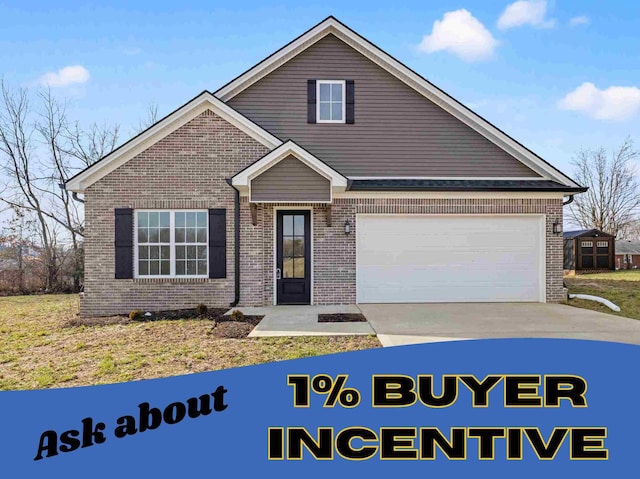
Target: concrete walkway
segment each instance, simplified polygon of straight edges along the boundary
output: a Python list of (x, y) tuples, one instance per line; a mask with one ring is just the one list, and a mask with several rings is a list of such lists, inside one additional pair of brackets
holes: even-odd
[(354, 305), (344, 306), (276, 306), (239, 308), (245, 315), (264, 315), (264, 317), (248, 336), (251, 337), (280, 336), (317, 336), (340, 335), (376, 335), (374, 331), (368, 322), (318, 323), (318, 313), (360, 313), (360, 309)]
[(640, 320), (630, 319), (560, 304), (526, 303), (439, 303), (435, 304), (364, 304), (358, 305), (378, 336), (384, 346), (478, 338), (499, 338), (522, 337), (569, 338), (602, 340), (636, 344), (640, 344)]

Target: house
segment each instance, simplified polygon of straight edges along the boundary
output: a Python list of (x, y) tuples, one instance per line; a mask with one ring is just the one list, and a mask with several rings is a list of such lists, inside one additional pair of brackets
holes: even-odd
[(85, 249), (85, 291), (80, 310), (83, 315), (107, 314), (139, 309), (187, 308), (203, 302), (208, 305), (335, 304), (382, 302), (558, 302), (565, 297), (562, 279), (562, 199), (586, 190), (560, 171), (335, 18), (329, 17), (213, 93), (205, 91), (67, 182), (66, 189), (84, 195), (86, 223)]
[(614, 256), (616, 252), (615, 236), (596, 229), (585, 230), (567, 231), (563, 233), (564, 241), (564, 273), (590, 273), (615, 269)]
[(636, 269), (640, 268), (640, 241), (622, 240), (616, 241), (615, 256), (615, 269)]

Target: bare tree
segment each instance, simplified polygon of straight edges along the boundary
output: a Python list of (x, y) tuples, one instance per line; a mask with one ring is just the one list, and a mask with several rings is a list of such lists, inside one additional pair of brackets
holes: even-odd
[(94, 125), (87, 131), (82, 130), (77, 122), (70, 127), (67, 115), (67, 104), (56, 99), (49, 90), (42, 90), (35, 97), (36, 108), (32, 108), (29, 93), (26, 89), (11, 89), (1, 80), (0, 117), (0, 167), (5, 174), (0, 181), (0, 203), (12, 208), (18, 208), (35, 218), (47, 273), (46, 290), (55, 289), (58, 285), (58, 277), (63, 261), (67, 271), (71, 270), (75, 289), (80, 287), (82, 271), (82, 240), (84, 228), (82, 207), (62, 185), (78, 171), (90, 165), (109, 152), (116, 146), (119, 128)]
[(19, 208), (11, 208), (13, 216), (7, 223), (0, 233), (0, 244), (4, 247), (0, 251), (0, 259), (15, 261), (15, 271), (16, 273), (12, 279), (14, 284), (10, 286), (21, 293), (25, 291), (25, 256), (29, 247), (28, 230), (28, 225), (25, 212)]
[[(46, 152), (44, 156), (45, 160), (41, 166), (45, 179), (43, 183), (44, 189), (43, 193), (49, 195), (49, 211), (57, 219), (57, 223), (65, 229), (70, 240), (71, 247), (68, 253), (63, 249), (54, 248), (59, 263), (68, 256), (72, 265), (72, 271), (82, 271), (81, 239), (84, 233), (82, 214), (79, 203), (72, 198), (72, 194), (63, 187), (64, 182), (68, 179), (73, 168), (73, 160), (75, 156), (71, 154), (75, 151), (74, 145), (68, 143), (68, 127), (66, 109), (66, 103), (57, 101), (52, 95), (50, 89), (40, 91), (39, 96), (41, 107), (36, 126), (41, 141)], [(72, 274), (74, 281), (74, 289), (79, 290), (81, 278), (79, 274)]]
[(116, 146), (118, 142), (120, 129), (118, 125), (109, 126), (104, 124), (100, 125), (94, 123), (86, 130), (82, 129), (77, 121), (71, 126), (67, 125), (65, 135), (68, 142), (67, 147), (67, 153), (79, 161), (79, 168), (86, 168), (112, 151)]
[(3, 105), (0, 111), (0, 150), (6, 158), (6, 163), (3, 167), (11, 183), (10, 194), (1, 198), (4, 202), (15, 208), (27, 209), (33, 213), (37, 219), (39, 237), (44, 251), (44, 259), (47, 273), (44, 287), (48, 290), (54, 288), (56, 270), (54, 248), (48, 217), (53, 220), (58, 220), (54, 216), (46, 214), (43, 202), (43, 193), (37, 182), (43, 180), (37, 166), (35, 151), (34, 138), (36, 131), (35, 125), (30, 120), (32, 113), (27, 90), (22, 88), (11, 92), (2, 81), (1, 88)]
[[(118, 142), (120, 130), (118, 126), (93, 124), (86, 128), (70, 118), (68, 104), (56, 98), (48, 88), (31, 94), (26, 88), (10, 88), (0, 77), (0, 174), (0, 213), (18, 212), (34, 233), (31, 244), (37, 253), (28, 259), (43, 282), (36, 287), (48, 290), (68, 289), (71, 277), (75, 291), (80, 288), (83, 274), (83, 238), (84, 232), (83, 207), (76, 197), (63, 188), (63, 184), (78, 172), (94, 163), (114, 150)], [(137, 125), (140, 131), (157, 121), (157, 104), (148, 104), (145, 118)], [(13, 233), (12, 239), (20, 237), (21, 230)]]
[(572, 163), (575, 168), (575, 179), (584, 186), (589, 188), (588, 192), (577, 195), (569, 210), (569, 216), (574, 223), (585, 229), (594, 228), (616, 235), (622, 234), (637, 221), (640, 210), (640, 185), (633, 162), (640, 154), (635, 148), (632, 140), (628, 137), (621, 146), (609, 153), (602, 147), (594, 150), (590, 149), (583, 149), (577, 154)]
[(158, 121), (158, 107), (157, 103), (153, 102), (147, 105), (145, 117), (139, 121), (137, 126), (132, 129), (132, 135), (136, 135), (140, 133)]
[(640, 214), (637, 219), (625, 227), (620, 231), (619, 236), (621, 239), (636, 240), (640, 240)]

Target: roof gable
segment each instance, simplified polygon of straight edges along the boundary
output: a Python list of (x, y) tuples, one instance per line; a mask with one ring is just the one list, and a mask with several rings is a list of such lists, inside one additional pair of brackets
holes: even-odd
[(323, 21), (214, 93), (224, 101), (228, 101), (296, 56), (328, 35), (333, 35), (408, 85), (521, 162), (529, 168), (546, 178), (571, 187), (580, 187), (575, 182), (512, 138), (407, 67), (333, 17), (329, 17)]
[(67, 190), (82, 193), (88, 187), (154, 144), (201, 114), (206, 110), (210, 110), (254, 139), (269, 148), (275, 148), (283, 142), (215, 97), (209, 92), (205, 91), (159, 121), (95, 163), (66, 181), (65, 186)]
[(309, 168), (330, 181), (332, 189), (339, 191), (344, 191), (347, 187), (347, 179), (338, 172), (292, 141), (289, 140), (273, 150), (263, 157), (236, 174), (231, 180), (231, 184), (245, 194), (247, 194), (251, 181), (259, 176), (282, 161), (294, 157)]
[(295, 156), (290, 154), (271, 167), (252, 179), (250, 183), (250, 193), (249, 197), (251, 202), (278, 202), (283, 201), (290, 202), (294, 201), (309, 202), (331, 202), (331, 180), (313, 169)]
[[(446, 111), (333, 35), (329, 34), (228, 101), (229, 105), (279, 137), (291, 139), (351, 179), (381, 176), (398, 178), (419, 177), (442, 178), (448, 177), (471, 178), (479, 177), (532, 178), (543, 179), (540, 175)], [(308, 79), (351, 79), (355, 88), (355, 122), (347, 125), (325, 125), (308, 122)]]

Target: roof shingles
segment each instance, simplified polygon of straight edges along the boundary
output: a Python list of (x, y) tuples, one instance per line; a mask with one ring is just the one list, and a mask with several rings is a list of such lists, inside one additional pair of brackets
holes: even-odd
[(467, 179), (461, 180), (413, 179), (368, 179), (366, 180), (351, 180), (349, 189), (355, 191), (373, 191), (377, 190), (398, 191), (525, 191), (558, 192), (583, 192), (587, 188), (572, 188), (550, 180), (471, 180)]

